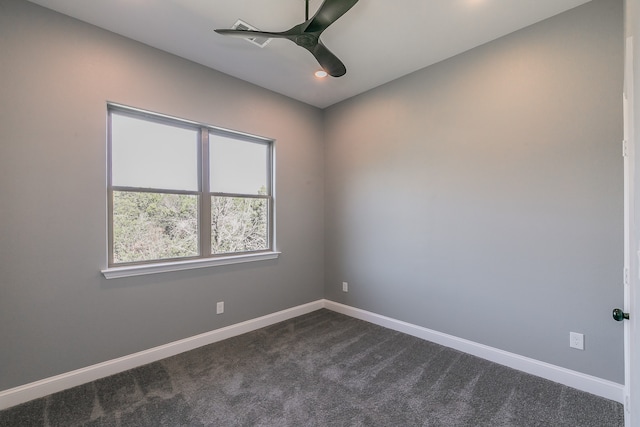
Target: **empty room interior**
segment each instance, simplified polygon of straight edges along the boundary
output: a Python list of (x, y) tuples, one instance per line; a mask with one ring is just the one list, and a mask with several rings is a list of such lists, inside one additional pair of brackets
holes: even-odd
[[(40, 400), (45, 412), (55, 405), (49, 396), (151, 364), (170, 370), (163, 360), (207, 348), (235, 367), (234, 350), (242, 354), (272, 333), (279, 346), (291, 332), (291, 354), (308, 355), (300, 343), (320, 330), (326, 343), (358, 326), (368, 338), (374, 325), (394, 343), (410, 342), (411, 349), (438, 344), (452, 359), (489, 363), (583, 392), (622, 409), (625, 393), (625, 338), (623, 324), (612, 319), (612, 308), (624, 307), (624, 220), (623, 101), (626, 30), (636, 24), (623, 0), (567, 1), (564, 9), (420, 67), (369, 84), (368, 72), (342, 53), (337, 34), (375, 9), (375, 0), (360, 0), (322, 38), (347, 66), (347, 75), (316, 80), (314, 56), (286, 40), (273, 39), (263, 48), (212, 31), (233, 22), (207, 22), (212, 39), (232, 53), (230, 58), (201, 46), (193, 55), (219, 57), (220, 69), (144, 41), (145, 26), (157, 32), (156, 14), (137, 24), (141, 39), (90, 22), (90, 6), (81, 7), (71, 1), (0, 0), (0, 421), (9, 422), (12, 410)], [(128, 184), (118, 170), (119, 124), (128, 120), (195, 130), (198, 183), (179, 200), (193, 200), (198, 231), (192, 255), (140, 258), (119, 252), (118, 197), (139, 187), (161, 196), (171, 193), (146, 184)], [(247, 249), (219, 249), (216, 216), (223, 202), (249, 202), (264, 217), (264, 239)], [(224, 183), (247, 168), (234, 156), (221, 176), (215, 175), (216, 154), (228, 142), (264, 148), (266, 185), (249, 197)], [(361, 47), (357, 53), (384, 65), (404, 46), (366, 44), (367, 35), (356, 31)], [(392, 360), (379, 351), (386, 369), (400, 369), (402, 356), (421, 367), (420, 352), (408, 349)], [(167, 2), (173, 8), (207, 8), (213, 17), (222, 1)], [(318, 372), (319, 390), (346, 361), (338, 356)], [(375, 425), (353, 401), (353, 414), (335, 425)], [(255, 72), (252, 61), (271, 60), (280, 50), (288, 53), (276, 66)], [(283, 425), (281, 421), (242, 418), (225, 425)], [(373, 358), (378, 345), (374, 339), (349, 357)], [(459, 1), (460, 14), (480, 13), (483, 2)], [(281, 1), (284, 7), (298, 8), (290, 26), (302, 21), (303, 1)], [(86, 416), (95, 421), (106, 406), (99, 395)], [(358, 338), (322, 349), (338, 355)], [(283, 91), (269, 84), (272, 74), (285, 81), (293, 75)], [(394, 377), (378, 364), (371, 380)], [(166, 32), (163, 44), (192, 35)], [(395, 7), (422, 9), (426, 2), (412, 1)], [(331, 425), (330, 405), (316, 416)], [(403, 53), (416, 64), (422, 52), (416, 49)], [(141, 9), (149, 1), (133, 1), (131, 7)], [(119, 412), (113, 425), (127, 425)], [(323, 2), (311, 0), (311, 15)], [(43, 425), (55, 425), (50, 415), (44, 415)], [(487, 415), (485, 426), (501, 424)], [(257, 26), (261, 16), (248, 14)], [(123, 30), (131, 18), (122, 15)]]

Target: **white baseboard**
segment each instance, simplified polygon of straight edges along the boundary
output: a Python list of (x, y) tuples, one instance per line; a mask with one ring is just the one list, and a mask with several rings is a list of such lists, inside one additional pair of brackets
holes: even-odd
[(0, 410), (86, 383), (131, 369), (210, 344), (255, 330), (323, 308), (324, 304), (323, 299), (288, 309), (212, 331), (118, 358), (20, 386), (0, 392)]
[(73, 387), (131, 369), (229, 338), (236, 336), (324, 308), (458, 350), (531, 374), (612, 400), (623, 403), (623, 385), (504, 351), (370, 312), (327, 300), (320, 300), (288, 309), (150, 349), (20, 386), (0, 392), (0, 410)]
[(519, 355), (432, 330), (422, 327), (324, 299), (324, 305), (327, 309), (394, 330), (401, 332), (454, 349), (512, 368), (608, 399), (621, 403), (624, 402), (624, 386), (620, 384)]

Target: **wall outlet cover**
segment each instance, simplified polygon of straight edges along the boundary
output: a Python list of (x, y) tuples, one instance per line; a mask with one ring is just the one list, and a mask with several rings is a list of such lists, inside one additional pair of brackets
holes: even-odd
[(575, 349), (584, 350), (584, 335), (580, 333), (572, 332), (570, 332), (570, 347)]

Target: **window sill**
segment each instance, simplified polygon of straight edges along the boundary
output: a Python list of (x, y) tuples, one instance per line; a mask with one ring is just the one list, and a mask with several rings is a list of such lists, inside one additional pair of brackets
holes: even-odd
[(108, 268), (100, 271), (106, 279), (112, 279), (152, 274), (178, 271), (203, 268), (242, 263), (268, 260), (278, 258), (281, 252), (261, 252), (263, 253), (248, 254), (227, 256), (218, 258), (212, 258), (149, 264), (145, 264), (130, 266)]

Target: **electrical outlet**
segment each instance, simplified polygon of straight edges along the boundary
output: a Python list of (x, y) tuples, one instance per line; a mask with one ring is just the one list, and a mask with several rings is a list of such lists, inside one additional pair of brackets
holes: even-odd
[(348, 283), (346, 282), (342, 282), (342, 291), (344, 292), (348, 292)]
[(224, 303), (223, 301), (221, 302), (217, 302), (216, 307), (216, 314), (223, 314), (224, 312)]
[(584, 335), (580, 333), (572, 332), (570, 332), (570, 347), (575, 349), (584, 350)]

